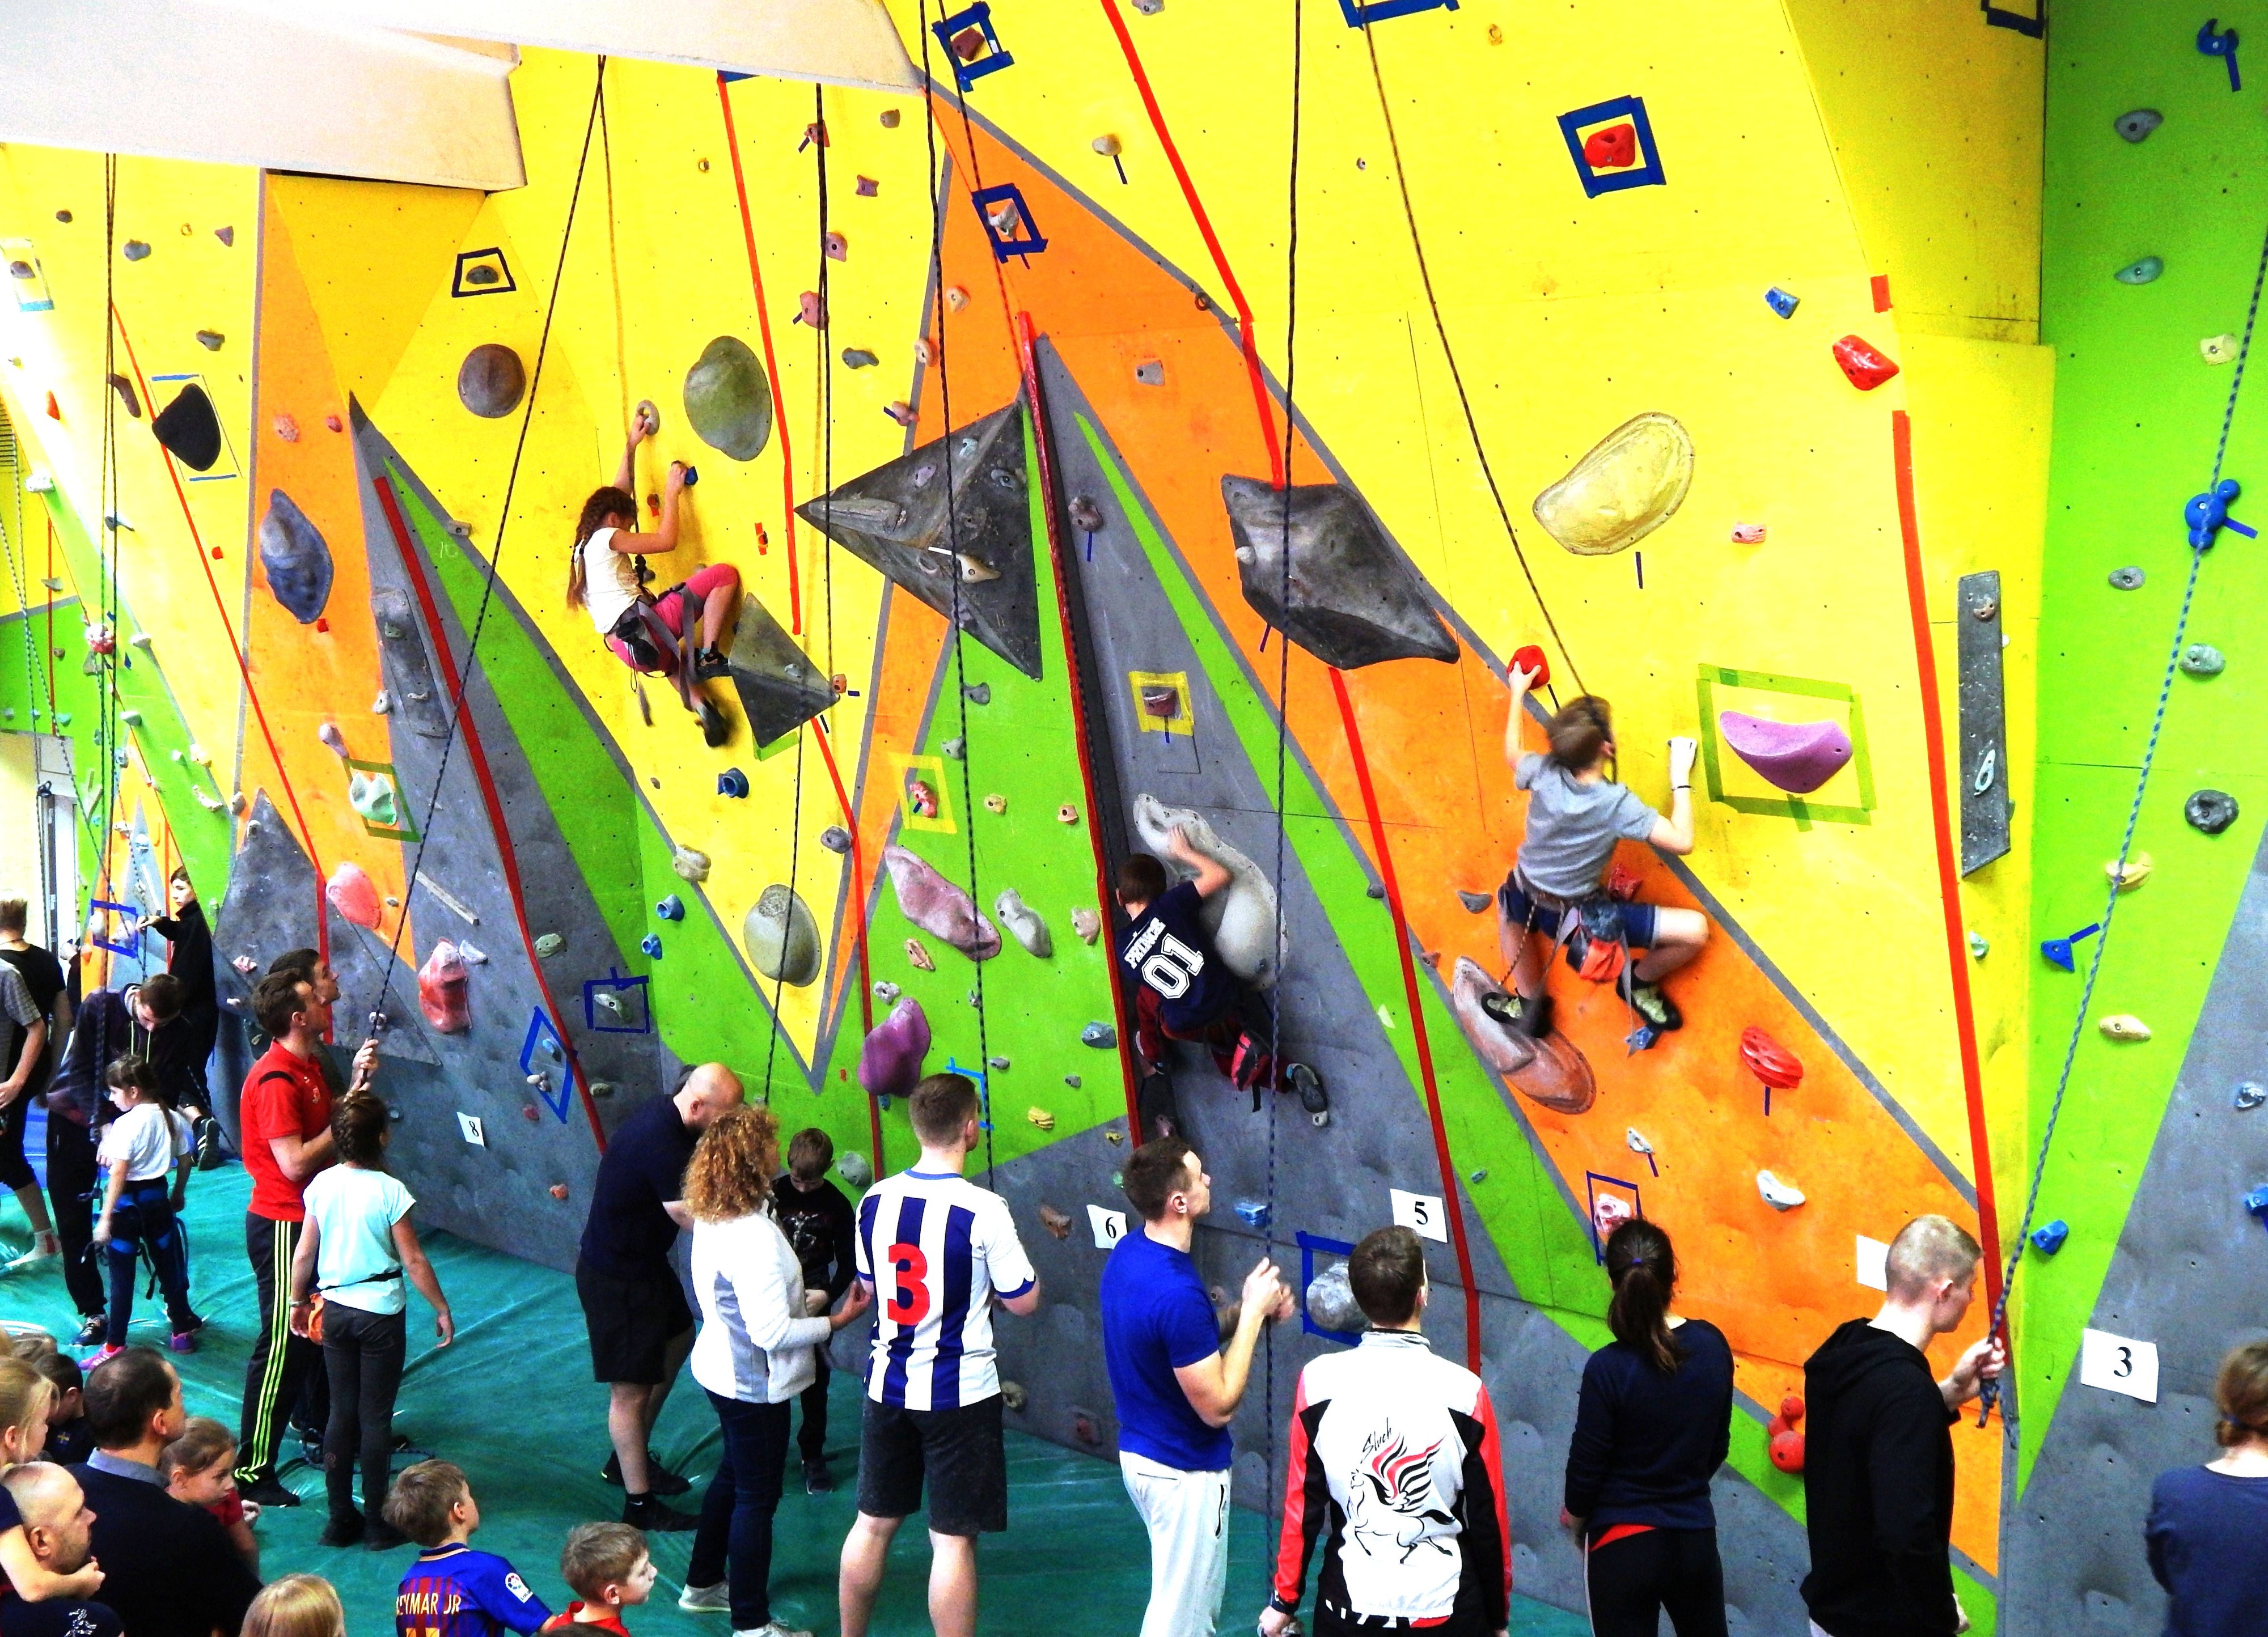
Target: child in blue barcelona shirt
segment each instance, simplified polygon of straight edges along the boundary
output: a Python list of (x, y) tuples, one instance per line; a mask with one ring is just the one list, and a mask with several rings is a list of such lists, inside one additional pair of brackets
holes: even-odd
[(504, 1558), (469, 1547), (468, 1539), (480, 1524), (480, 1513), (463, 1471), (447, 1461), (426, 1460), (409, 1466), (395, 1480), (383, 1507), (386, 1520), (423, 1548), (399, 1583), (395, 1622), (397, 1637), (499, 1637), (504, 1631), (534, 1634), (552, 1615)]

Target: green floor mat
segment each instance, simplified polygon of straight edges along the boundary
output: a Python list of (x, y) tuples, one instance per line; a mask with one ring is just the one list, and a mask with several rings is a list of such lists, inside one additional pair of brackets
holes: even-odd
[[(584, 1325), (571, 1278), (437, 1232), (425, 1242), (459, 1326), (454, 1346), (435, 1348), (429, 1309), (411, 1296), (409, 1360), (399, 1397), (396, 1426), (418, 1450), (455, 1461), (469, 1473), (484, 1519), (475, 1544), (508, 1558), (555, 1611), (570, 1599), (556, 1571), (560, 1544), (575, 1522), (619, 1516), (621, 1493), (597, 1476), (607, 1454), (604, 1391), (591, 1382)], [(1138, 1628), (1149, 1580), (1146, 1539), (1114, 1465), (1012, 1431), (1007, 1441), (1012, 1529), (981, 1543), (982, 1631), (1062, 1637), (1123, 1637)], [(257, 1301), (242, 1235), (248, 1181), (235, 1165), (194, 1178), (187, 1213), (194, 1303), (209, 1320), (197, 1353), (179, 1358), (188, 1409), (236, 1426)], [(831, 1398), (829, 1458), (842, 1487), (829, 1495), (806, 1496), (793, 1476), (776, 1520), (772, 1595), (777, 1621), (823, 1633), (836, 1630), (836, 1556), (853, 1515), (859, 1384), (838, 1372)], [(410, 1553), (325, 1549), (314, 1544), (324, 1518), (320, 1473), (295, 1462), (283, 1476), (308, 1503), (268, 1513), (258, 1526), (265, 1575), (305, 1570), (330, 1579), (344, 1599), (351, 1637), (377, 1637), (391, 1621), (394, 1589)], [(661, 1577), (653, 1602), (625, 1621), (639, 1637), (730, 1637), (725, 1615), (687, 1615), (674, 1605), (689, 1552), (689, 1534), (652, 1537)], [(713, 1470), (718, 1428), (699, 1389), (682, 1378), (657, 1428), (654, 1447), (674, 1467), (701, 1482)], [(900, 1537), (873, 1626), (881, 1637), (925, 1631), (926, 1544), (915, 1519)], [(1221, 1629), (1246, 1632), (1265, 1599), (1268, 1550), (1260, 1517), (1240, 1510), (1232, 1520), (1232, 1572)], [(66, 1338), (75, 1324), (58, 1266), (0, 1278), (0, 1318), (39, 1324)], [(1514, 1631), (1557, 1637), (1587, 1630), (1580, 1618), (1521, 1599), (1512, 1618)], [(163, 1316), (154, 1299), (137, 1304), (134, 1341), (163, 1346)], [(19, 1240), (26, 1227), (9, 1202), (0, 1225)]]

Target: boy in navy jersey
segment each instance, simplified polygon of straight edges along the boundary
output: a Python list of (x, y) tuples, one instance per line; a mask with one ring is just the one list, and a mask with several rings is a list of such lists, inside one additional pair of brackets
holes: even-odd
[[(1191, 846), (1183, 829), (1171, 832), (1169, 850), (1175, 860), (1195, 871), (1195, 879), (1169, 886), (1160, 861), (1147, 854), (1132, 854), (1117, 870), (1116, 897), (1129, 921), (1120, 948), (1120, 960), (1135, 980), (1138, 1023), (1135, 1044), (1146, 1088), (1167, 1074), (1167, 1039), (1184, 1039), (1205, 1046), (1220, 1073), (1238, 1088), (1252, 1091), (1256, 1112), (1261, 1090), (1295, 1091), (1316, 1126), (1329, 1123), (1329, 1097), (1311, 1066), (1296, 1061), (1278, 1066), (1270, 1050), (1272, 1017), (1267, 1001), (1245, 986), (1218, 956), (1201, 919), (1202, 905), (1232, 884), (1230, 870)], [(1159, 1113), (1172, 1126), (1169, 1101), (1145, 1109), (1145, 1120)]]
[(505, 1559), (468, 1546), (468, 1537), (480, 1526), (480, 1513), (463, 1471), (447, 1461), (425, 1460), (405, 1469), (394, 1482), (383, 1508), (385, 1519), (423, 1548), (400, 1582), (396, 1608), (396, 1637), (497, 1637), (505, 1630), (525, 1634), (538, 1632), (552, 1616)]

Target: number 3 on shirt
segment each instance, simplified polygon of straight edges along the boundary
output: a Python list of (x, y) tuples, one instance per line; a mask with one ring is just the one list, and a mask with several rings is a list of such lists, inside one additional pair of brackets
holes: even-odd
[(895, 1274), (894, 1288), (885, 1306), (885, 1316), (895, 1323), (917, 1325), (929, 1312), (930, 1296), (924, 1282), (928, 1271), (927, 1258), (917, 1244), (900, 1242), (890, 1246), (886, 1259)]
[(1162, 936), (1159, 949), (1147, 958), (1142, 968), (1142, 977), (1163, 998), (1176, 999), (1186, 994), (1192, 978), (1204, 970), (1204, 958), (1168, 933)]

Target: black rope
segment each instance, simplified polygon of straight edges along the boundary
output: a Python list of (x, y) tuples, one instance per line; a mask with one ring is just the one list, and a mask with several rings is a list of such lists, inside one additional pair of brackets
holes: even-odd
[(117, 155), (107, 153), (104, 159), (106, 240), (105, 274), (103, 415), (98, 477), (97, 597), (93, 631), (109, 630), (114, 653), (102, 657), (89, 644), (98, 679), (95, 747), (104, 764), (99, 828), (96, 833), (99, 882), (107, 897), (118, 899), (111, 863), (119, 796), (119, 731), (115, 648), (117, 628), (114, 609), (116, 601), (120, 544), (116, 421), (120, 395), (111, 382), (117, 377), (115, 298)]

